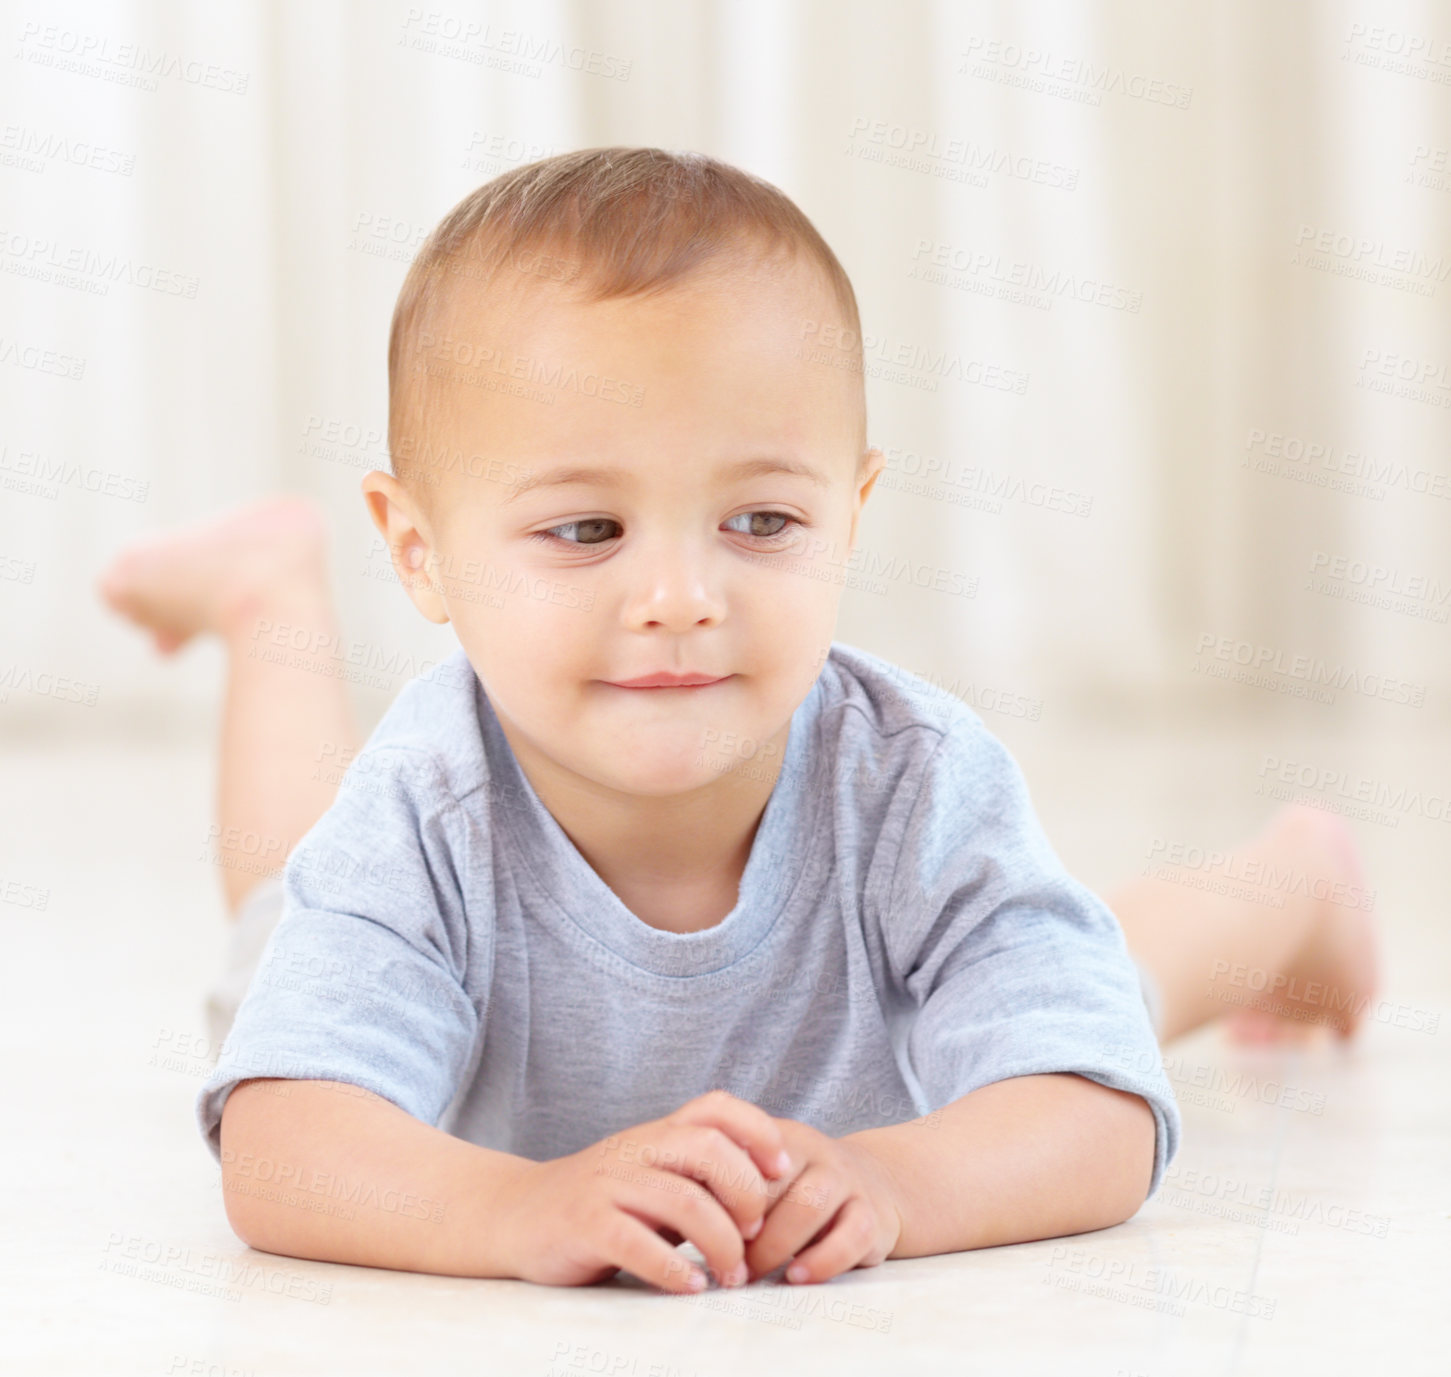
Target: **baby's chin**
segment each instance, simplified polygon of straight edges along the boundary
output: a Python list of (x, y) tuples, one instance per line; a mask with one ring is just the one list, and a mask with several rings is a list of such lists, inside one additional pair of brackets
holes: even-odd
[(574, 769), (586, 768), (602, 784), (619, 792), (641, 797), (662, 799), (698, 793), (739, 783), (739, 779), (726, 779), (726, 762), (701, 750), (698, 730), (688, 742), (675, 741), (613, 749), (607, 745), (596, 760), (569, 762)]
[(635, 798), (662, 800), (706, 795), (715, 790), (734, 792), (744, 786), (769, 787), (773, 782), (762, 761), (745, 760), (701, 743), (706, 732), (698, 725), (683, 729), (678, 727), (631, 733), (628, 737), (613, 733), (589, 734), (581, 740), (576, 729), (570, 741), (549, 742), (547, 736), (538, 736), (558, 765), (604, 789)]

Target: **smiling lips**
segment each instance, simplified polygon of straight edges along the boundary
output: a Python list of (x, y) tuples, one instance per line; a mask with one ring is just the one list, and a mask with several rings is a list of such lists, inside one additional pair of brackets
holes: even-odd
[(607, 681), (618, 687), (635, 689), (699, 687), (721, 682), (732, 676), (715, 676), (686, 673), (681, 674), (665, 673), (658, 673), (624, 681)]

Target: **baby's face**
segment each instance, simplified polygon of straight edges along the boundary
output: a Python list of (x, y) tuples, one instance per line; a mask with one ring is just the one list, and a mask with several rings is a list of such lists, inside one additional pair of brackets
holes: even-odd
[[(412, 593), (427, 616), (450, 620), (521, 760), (538, 752), (563, 769), (617, 792), (662, 796), (707, 787), (725, 771), (779, 765), (790, 718), (820, 672), (832, 638), (859, 513), (882, 462), (875, 450), (860, 470), (859, 373), (824, 365), (811, 343), (824, 323), (843, 323), (824, 279), (800, 263), (788, 269), (744, 269), (728, 283), (695, 283), (651, 297), (578, 304), (533, 280), (482, 310), (457, 311), (447, 330), (419, 340), (438, 402), (425, 442), (431, 451), (464, 456), (416, 512), (431, 588)], [(663, 673), (700, 675), (717, 681), (699, 687), (625, 688), (623, 682)]]

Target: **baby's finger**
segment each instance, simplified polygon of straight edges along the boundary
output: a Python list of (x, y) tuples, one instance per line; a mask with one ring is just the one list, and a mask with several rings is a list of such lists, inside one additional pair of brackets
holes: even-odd
[(807, 1167), (770, 1210), (760, 1234), (746, 1249), (746, 1257), (752, 1276), (765, 1276), (823, 1234), (849, 1194), (847, 1187), (839, 1176), (814, 1163)]
[(604, 1240), (604, 1255), (610, 1264), (628, 1271), (642, 1280), (661, 1289), (679, 1294), (693, 1293), (704, 1289), (708, 1279), (703, 1271), (669, 1244), (626, 1207), (614, 1210), (609, 1237)]
[(735, 1221), (742, 1234), (761, 1222), (773, 1202), (765, 1181), (752, 1158), (722, 1129), (713, 1126), (681, 1124), (666, 1128), (653, 1165), (677, 1172), (701, 1183), (718, 1199)]
[(858, 1265), (875, 1266), (883, 1259), (872, 1257), (876, 1236), (874, 1215), (864, 1200), (855, 1196), (844, 1204), (825, 1235), (817, 1242), (799, 1252), (785, 1273), (787, 1282), (805, 1284), (825, 1281)]
[[(700, 1251), (711, 1271), (726, 1284), (745, 1280), (743, 1243), (736, 1223), (714, 1197), (697, 1183), (665, 1170), (652, 1170), (627, 1183), (616, 1197), (618, 1205), (657, 1229), (662, 1225), (671, 1228)], [(655, 1238), (663, 1245), (664, 1241), (655, 1233)]]
[(668, 1118), (676, 1121), (718, 1127), (749, 1153), (764, 1176), (778, 1178), (789, 1174), (792, 1168), (781, 1122), (759, 1107), (718, 1088), (689, 1101)]

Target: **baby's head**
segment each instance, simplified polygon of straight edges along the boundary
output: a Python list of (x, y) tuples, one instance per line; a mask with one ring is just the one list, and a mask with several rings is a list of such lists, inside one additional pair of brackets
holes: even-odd
[[(409, 270), (391, 325), (389, 439), (395, 474), (369, 473), (362, 487), (414, 604), (432, 621), (451, 623), (518, 755), (623, 794), (669, 796), (709, 787), (727, 772), (764, 764), (757, 747), (780, 754), (792, 714), (822, 671), (861, 510), (883, 462), (867, 445), (858, 309), (846, 272), (799, 208), (769, 183), (702, 155), (612, 147), (565, 154), (513, 170), (471, 193), (438, 225)], [(619, 683), (662, 673), (705, 675), (720, 681), (700, 687), (626, 688)]]

